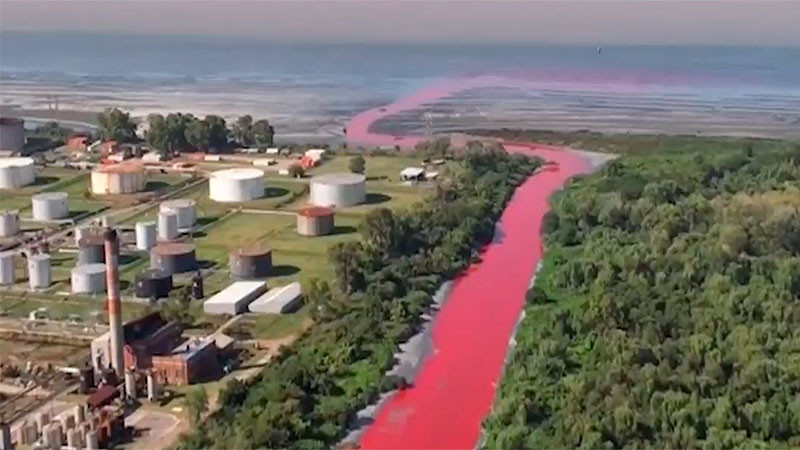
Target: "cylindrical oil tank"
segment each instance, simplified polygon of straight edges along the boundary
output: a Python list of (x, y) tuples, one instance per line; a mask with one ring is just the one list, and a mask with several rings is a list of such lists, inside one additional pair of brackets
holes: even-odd
[(92, 228), (88, 225), (79, 225), (74, 228), (74, 235), (75, 245), (79, 247), (81, 239), (88, 237), (92, 234)]
[(334, 214), (333, 210), (327, 207), (314, 206), (304, 208), (297, 213), (297, 233), (304, 236), (318, 236), (330, 234), (334, 229)]
[(94, 263), (92, 264), (78, 265), (71, 270), (71, 283), (72, 293), (77, 294), (96, 294), (105, 292), (106, 288), (106, 266), (102, 263)]
[(29, 282), (31, 289), (41, 289), (49, 287), (52, 283), (51, 264), (51, 258), (49, 254), (36, 254), (30, 256), (28, 259), (28, 272)]
[(156, 299), (168, 297), (173, 286), (172, 281), (172, 275), (161, 269), (146, 269), (135, 276), (135, 296), (142, 298), (152, 298)]
[(156, 223), (153, 221), (148, 221), (146, 222), (137, 222), (135, 226), (136, 244), (137, 249), (142, 250), (150, 250), (157, 242), (157, 232)]
[(95, 450), (99, 449), (99, 440), (97, 432), (90, 430), (85, 433), (84, 440), (85, 445), (87, 450)]
[[(79, 393), (84, 394), (88, 394), (94, 386), (94, 368), (91, 366), (86, 366), (80, 369)], [(83, 422), (84, 418), (83, 418), (77, 422)], [(82, 405), (75, 408), (80, 408), (82, 409)]]
[(15, 210), (7, 210), (5, 211), (0, 211), (0, 237), (8, 237), (16, 235), (20, 229), (19, 216), (19, 212)]
[(178, 224), (178, 215), (172, 211), (160, 211), (158, 214), (158, 240), (167, 241), (173, 240), (178, 237), (179, 233)]
[(131, 370), (126, 370), (124, 376), (124, 384), (126, 397), (129, 399), (135, 399), (137, 395), (136, 384), (136, 378), (135, 373)]
[(264, 195), (264, 172), (258, 169), (250, 168), (234, 168), (212, 172), (209, 183), (209, 195), (211, 199), (220, 202), (243, 202), (259, 198)]
[(196, 224), (196, 202), (191, 199), (175, 199), (162, 202), (159, 207), (159, 212), (168, 212), (170, 211), (176, 213), (178, 218), (178, 229), (190, 229)]
[(11, 157), (7, 158), (0, 158), (0, 189), (17, 189), (30, 184), (35, 180), (34, 163), (34, 159), (26, 157)]
[(105, 262), (105, 255), (104, 240), (103, 236), (93, 235), (89, 235), (80, 240), (78, 244), (78, 264), (82, 265)]
[(15, 280), (15, 268), (14, 253), (10, 251), (0, 253), (0, 285), (9, 285), (14, 284)]
[(66, 218), (68, 215), (68, 194), (65, 192), (46, 192), (35, 195), (31, 197), (33, 219), (39, 221), (46, 221)]
[(0, 117), (0, 150), (8, 150), (14, 152), (18, 152), (23, 149), (25, 142), (24, 122), (23, 119), (10, 117)]
[(196, 270), (197, 268), (197, 263), (195, 255), (195, 246), (191, 244), (178, 242), (164, 242), (157, 245), (151, 249), (150, 262), (151, 268), (163, 270), (169, 274), (181, 273)]
[(245, 279), (266, 278), (269, 274), (272, 267), (272, 254), (271, 249), (256, 246), (252, 248), (240, 248), (229, 253), (229, 266), (231, 274), (234, 278)]
[(340, 207), (356, 205), (364, 202), (366, 198), (366, 179), (364, 175), (351, 173), (338, 173), (332, 174), (319, 175), (312, 178), (310, 182), (310, 201), (313, 205), (331, 207)]
[(143, 190), (145, 186), (145, 177), (144, 168), (142, 164), (131, 162), (122, 163), (100, 167), (92, 171), (91, 176), (91, 188), (93, 193), (98, 195), (113, 194), (127, 194), (139, 192)]
[(149, 401), (154, 402), (158, 400), (159, 394), (159, 387), (154, 373), (152, 371), (148, 372), (146, 377), (147, 385), (147, 397)]

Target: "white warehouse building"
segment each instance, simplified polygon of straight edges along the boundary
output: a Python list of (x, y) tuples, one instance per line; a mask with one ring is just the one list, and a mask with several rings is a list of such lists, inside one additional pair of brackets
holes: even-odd
[(214, 315), (228, 314), (229, 315), (236, 315), (247, 311), (249, 304), (264, 293), (267, 289), (267, 285), (266, 281), (238, 281), (233, 283), (204, 302), (203, 307), (204, 313)]
[(212, 172), (209, 182), (209, 197), (213, 200), (219, 202), (243, 202), (253, 200), (264, 196), (264, 171), (253, 168), (233, 168)]
[(17, 189), (32, 183), (35, 179), (34, 166), (34, 159), (27, 157), (10, 157), (8, 158), (0, 158), (0, 189)]
[(311, 179), (310, 186), (310, 203), (317, 206), (334, 207), (342, 207), (355, 205), (363, 203), (366, 198), (366, 178), (363, 174), (347, 173), (337, 173), (316, 176)]

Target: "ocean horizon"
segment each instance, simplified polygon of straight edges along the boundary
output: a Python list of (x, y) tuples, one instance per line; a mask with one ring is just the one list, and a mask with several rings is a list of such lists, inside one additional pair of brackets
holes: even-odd
[(341, 138), (348, 120), (359, 112), (384, 105), (434, 84), (480, 76), (525, 80), (524, 87), (493, 86), (465, 91), (379, 124), (390, 132), (440, 132), (498, 127), (645, 133), (692, 133), (800, 138), (800, 47), (685, 46), (554, 45), (536, 44), (417, 44), (291, 43), (257, 39), (181, 36), (0, 32), (0, 104), (24, 110), (65, 110), (90, 112), (117, 106), (141, 117), (154, 112), (185, 111), (196, 115), (219, 114), (229, 120), (245, 113), (272, 121), (281, 140), (334, 141)]

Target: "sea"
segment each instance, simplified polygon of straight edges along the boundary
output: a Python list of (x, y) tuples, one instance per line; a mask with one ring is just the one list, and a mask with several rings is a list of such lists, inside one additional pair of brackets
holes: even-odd
[(314, 43), (222, 37), (25, 32), (0, 32), (0, 104), (34, 120), (41, 110), (92, 111), (117, 106), (140, 118), (155, 112), (187, 111), (196, 115), (216, 114), (231, 120), (244, 113), (272, 121), (279, 141), (340, 141), (352, 115), (407, 97), (435, 83), (459, 82), (474, 77), (498, 77), (497, 85), (464, 90), (376, 124), (389, 133), (441, 133), (496, 127), (642, 133), (679, 133), (800, 138), (800, 46), (794, 47), (559, 45), (523, 44), (426, 44)]

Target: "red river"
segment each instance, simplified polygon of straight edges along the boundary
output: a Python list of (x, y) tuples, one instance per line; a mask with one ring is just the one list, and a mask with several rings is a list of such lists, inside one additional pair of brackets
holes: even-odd
[[(413, 449), (474, 448), (478, 442), (482, 420), (490, 411), (514, 328), (523, 308), (525, 293), (542, 254), (542, 244), (539, 232), (543, 217), (548, 209), (548, 197), (574, 175), (591, 171), (590, 163), (577, 154), (564, 148), (506, 143), (506, 150), (513, 152), (523, 152), (557, 163), (557, 170), (543, 170), (533, 175), (518, 188), (499, 221), (500, 237), (485, 249), (480, 263), (474, 265), (456, 280), (448, 301), (434, 319), (432, 334), (434, 351), (424, 362), (411, 388), (395, 393), (378, 411), (374, 422), (365, 432), (360, 442), (362, 448), (388, 449)], [(412, 146), (424, 137), (398, 137), (371, 133), (369, 127), (375, 121), (392, 114), (417, 107), (463, 90), (478, 87), (521, 85), (520, 81), (494, 77), (479, 77), (440, 83), (385, 107), (369, 110), (354, 117), (347, 126), (348, 141), (361, 144)]]

